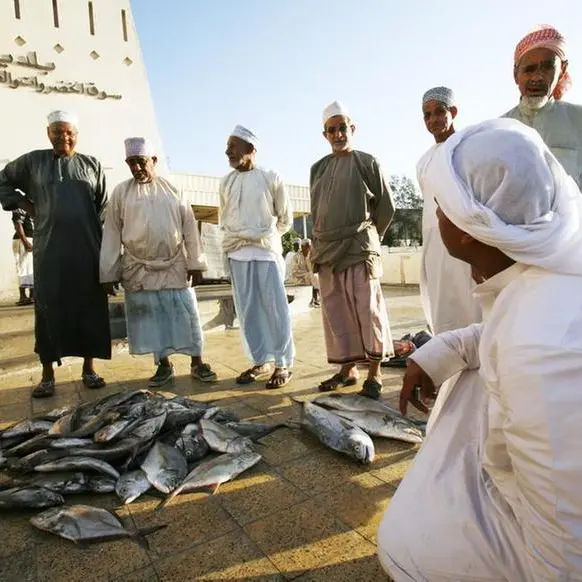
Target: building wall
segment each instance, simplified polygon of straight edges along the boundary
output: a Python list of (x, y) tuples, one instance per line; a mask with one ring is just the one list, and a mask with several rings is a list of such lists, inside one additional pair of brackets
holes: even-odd
[[(53, 0), (19, 0), (20, 18), (15, 18), (15, 0), (0, 0), (0, 109), (3, 114), (3, 138), (0, 142), (0, 166), (30, 150), (50, 147), (46, 135), (46, 117), (54, 109), (64, 109), (76, 113), (80, 119), (78, 150), (96, 156), (105, 167), (110, 188), (130, 176), (124, 162), (124, 138), (139, 135), (150, 137), (157, 148), (161, 171), (167, 171), (163, 146), (158, 130), (146, 72), (133, 19), (129, 0), (56, 0), (59, 27), (54, 26)], [(0, 296), (13, 293), (16, 281), (10, 248), (13, 229), (9, 213), (0, 212)], [(93, 7), (94, 35), (90, 32), (89, 4)], [(123, 36), (122, 9), (126, 14), (127, 41)]]

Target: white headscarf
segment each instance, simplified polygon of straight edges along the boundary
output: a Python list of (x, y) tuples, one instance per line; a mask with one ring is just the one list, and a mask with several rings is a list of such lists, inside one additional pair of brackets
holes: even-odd
[(133, 157), (155, 157), (155, 149), (152, 142), (146, 138), (140, 137), (126, 138), (124, 142), (125, 145), (126, 159)]
[(582, 195), (575, 182), (565, 171), (547, 147), (538, 132), (516, 120), (503, 118), (488, 121), (469, 127), (452, 135), (435, 153), (427, 169), (425, 178), (429, 189), (434, 194), (442, 211), (456, 226), (484, 244), (497, 248), (517, 262), (538, 266), (553, 272), (582, 275)]
[(252, 145), (257, 149), (259, 142), (258, 138), (252, 131), (241, 125), (236, 125), (230, 135), (238, 138)]
[(328, 119), (335, 116), (343, 116), (347, 118), (350, 118), (349, 112), (346, 106), (342, 102), (338, 101), (334, 101), (334, 102), (328, 105), (324, 110), (322, 116), (324, 126)]

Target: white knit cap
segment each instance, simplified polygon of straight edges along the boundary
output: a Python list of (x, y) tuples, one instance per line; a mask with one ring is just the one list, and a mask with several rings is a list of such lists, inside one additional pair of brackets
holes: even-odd
[(155, 157), (155, 151), (153, 143), (146, 138), (140, 137), (125, 138), (125, 145), (126, 159), (133, 157)]
[(48, 115), (48, 124), (49, 126), (55, 123), (68, 123), (77, 128), (79, 127), (79, 122), (77, 116), (71, 113), (65, 111), (59, 110), (55, 110)]
[(246, 142), (252, 145), (257, 148), (259, 141), (257, 136), (253, 132), (241, 125), (236, 125), (232, 132), (231, 131), (231, 136), (237, 137)]
[(347, 108), (344, 104), (339, 101), (334, 101), (325, 108), (323, 112), (323, 124), (325, 124), (329, 118), (340, 115), (345, 117), (350, 118), (350, 116)]
[(456, 101), (454, 93), (450, 88), (442, 86), (434, 87), (425, 92), (422, 101), (423, 105), (428, 101), (434, 100), (443, 103), (448, 108), (456, 106)]

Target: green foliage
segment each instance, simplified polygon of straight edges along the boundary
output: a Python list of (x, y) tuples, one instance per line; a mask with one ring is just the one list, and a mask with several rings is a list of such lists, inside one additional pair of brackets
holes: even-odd
[(293, 250), (293, 241), (297, 238), (302, 238), (298, 232), (292, 229), (283, 235), (282, 234), (283, 255), (286, 255), (289, 251)]
[(392, 190), (396, 208), (407, 209), (421, 209), (423, 206), (423, 200), (422, 196), (411, 179), (404, 175), (400, 176), (396, 175), (391, 175), (389, 181), (389, 185)]
[(422, 196), (411, 179), (406, 176), (391, 175), (389, 182), (392, 191), (396, 209), (392, 222), (383, 239), (382, 244), (389, 246), (413, 246), (422, 244), (422, 214), (423, 200)]

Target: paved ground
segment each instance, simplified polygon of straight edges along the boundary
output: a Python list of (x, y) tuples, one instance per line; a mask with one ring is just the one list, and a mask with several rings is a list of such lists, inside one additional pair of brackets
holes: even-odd
[[(415, 453), (416, 446), (387, 440), (375, 439), (377, 459), (366, 468), (322, 446), (315, 438), (297, 429), (282, 429), (263, 439), (263, 461), (234, 481), (223, 485), (215, 497), (200, 493), (181, 495), (162, 512), (152, 512), (159, 500), (146, 496), (118, 511), (132, 526), (142, 527), (163, 522), (169, 527), (151, 536), (149, 552), (128, 541), (111, 542), (82, 550), (74, 544), (35, 530), (27, 521), (35, 512), (2, 514), (0, 554), (0, 581), (162, 581), (211, 580), (257, 582), (283, 580), (340, 582), (386, 580), (375, 555), (375, 534), (381, 517)], [(195, 394), (199, 400), (218, 400), (221, 407), (234, 411), (243, 418), (265, 421), (297, 420), (297, 407), (288, 396), (311, 397), (318, 382), (328, 376), (319, 310), (295, 317), (294, 330), (298, 352), (293, 381), (282, 390), (266, 392), (260, 384), (240, 387), (233, 378), (247, 366), (240, 344), (239, 330), (208, 333), (205, 355), (221, 378), (217, 385), (200, 385), (188, 377), (188, 358), (175, 356), (177, 378), (167, 390), (180, 394)], [(39, 378), (39, 370), (12, 371), (0, 381), (0, 427), (26, 416), (64, 404), (76, 403), (119, 390), (147, 386), (146, 379), (152, 374), (152, 359), (120, 353), (110, 362), (100, 363), (98, 370), (109, 382), (108, 388), (98, 394), (81, 387), (79, 361), (68, 363), (57, 371), (57, 395), (47, 401), (31, 401), (29, 391)], [(415, 290), (394, 290), (387, 293), (394, 337), (423, 328), (422, 310)], [(1, 339), (0, 360), (12, 356), (19, 337), (13, 309), (0, 310)], [(394, 405), (402, 373), (384, 367), (385, 401)], [(77, 502), (117, 509), (119, 500), (113, 495), (74, 498)]]

